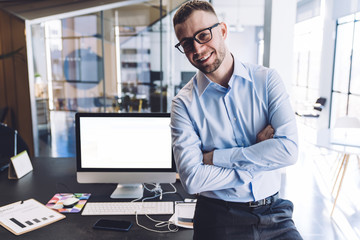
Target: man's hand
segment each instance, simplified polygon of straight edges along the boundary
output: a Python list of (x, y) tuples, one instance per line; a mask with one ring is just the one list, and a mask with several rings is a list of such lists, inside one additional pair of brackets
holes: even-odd
[[(257, 134), (257, 143), (273, 138), (274, 134), (274, 130), (271, 125), (267, 125), (262, 131)], [(203, 152), (203, 163), (207, 165), (213, 165), (213, 151), (209, 151), (211, 152)]]
[(273, 138), (274, 134), (274, 130), (271, 125), (267, 125), (264, 129), (257, 134), (256, 142), (258, 143), (268, 139)]
[(203, 152), (203, 163), (207, 165), (213, 165), (213, 151), (209, 151), (211, 152)]

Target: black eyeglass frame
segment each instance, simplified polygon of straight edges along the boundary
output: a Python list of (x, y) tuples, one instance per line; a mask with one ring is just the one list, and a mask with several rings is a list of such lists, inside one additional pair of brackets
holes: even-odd
[[(189, 39), (194, 40), (200, 44), (204, 44), (212, 40), (213, 36), (212, 33), (212, 29), (218, 26), (219, 25), (221, 24), (219, 22), (215, 24), (210, 27), (206, 28), (203, 29), (196, 32), (193, 36), (194, 37), (185, 38), (180, 41), (180, 42), (175, 45), (175, 49), (176, 47), (181, 53), (185, 54), (185, 49), (183, 52), (179, 47), (184, 40), (188, 40)], [(195, 37), (201, 32), (206, 30), (209, 30), (211, 35), (210, 39), (208, 41), (204, 42), (201, 42)]]

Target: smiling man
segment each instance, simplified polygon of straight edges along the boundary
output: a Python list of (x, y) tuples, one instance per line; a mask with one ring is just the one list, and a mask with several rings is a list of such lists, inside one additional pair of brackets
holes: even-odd
[(278, 197), (281, 183), (281, 172), (284, 167), (294, 164), (297, 159), (297, 131), (295, 118), (283, 82), (275, 70), (256, 65), (242, 63), (233, 56), (225, 44), (227, 36), (227, 25), (219, 21), (211, 4), (204, 1), (190, 1), (183, 4), (174, 15), (173, 21), (175, 32), (179, 42), (175, 47), (186, 56), (190, 63), (199, 70), (197, 73), (172, 101), (171, 126), (174, 155), (182, 184), (189, 193), (199, 195), (194, 218), (194, 239), (302, 239), (292, 220), (293, 204), (289, 201)]

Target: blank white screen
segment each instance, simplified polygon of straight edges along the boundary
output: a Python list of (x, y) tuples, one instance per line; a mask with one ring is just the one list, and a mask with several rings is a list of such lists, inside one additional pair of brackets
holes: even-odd
[(82, 117), (80, 120), (81, 155), (81, 168), (171, 168), (172, 160), (170, 122), (170, 118), (158, 117)]

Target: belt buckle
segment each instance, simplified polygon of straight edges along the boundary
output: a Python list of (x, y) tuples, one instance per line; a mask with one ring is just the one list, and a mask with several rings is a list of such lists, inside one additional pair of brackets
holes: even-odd
[(260, 199), (262, 200), (251, 202), (249, 202), (249, 207), (253, 208), (261, 206), (265, 204), (265, 199)]
[(265, 205), (269, 205), (273, 203), (272, 202), (276, 201), (278, 198), (278, 193), (277, 193), (272, 196), (268, 197), (264, 199), (258, 200), (259, 201), (248, 202), (249, 206), (249, 207), (253, 208)]

